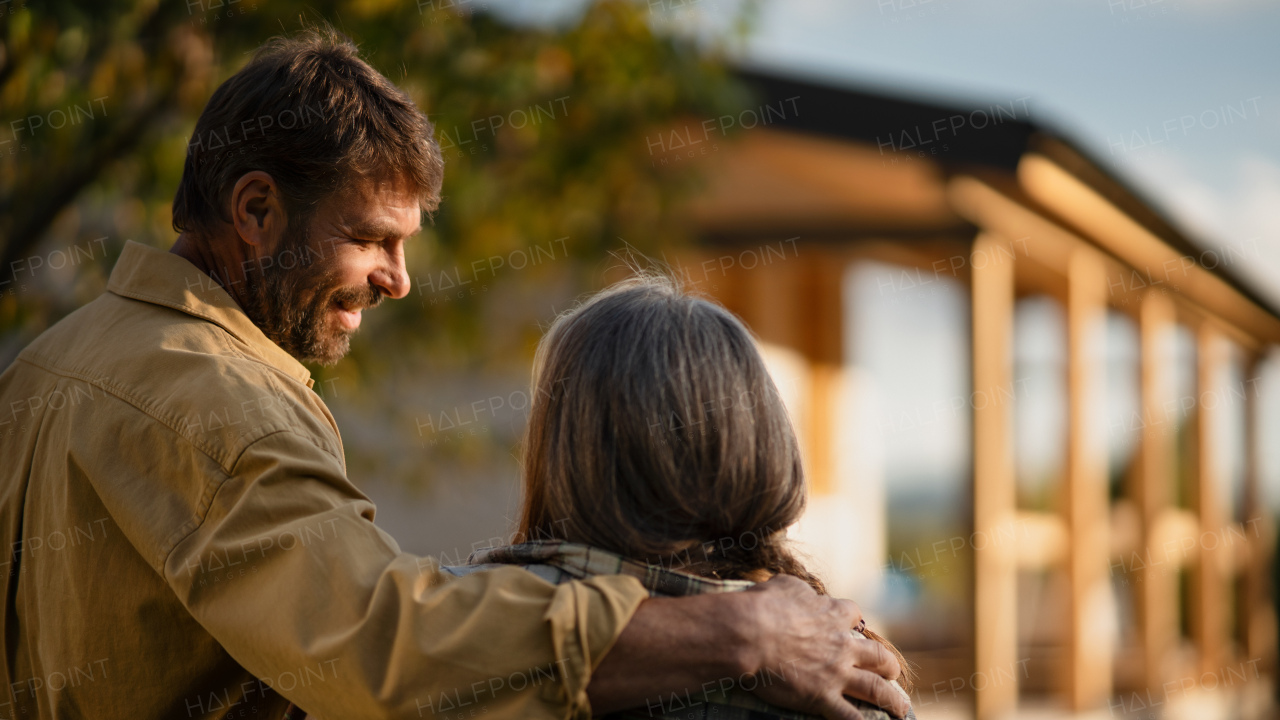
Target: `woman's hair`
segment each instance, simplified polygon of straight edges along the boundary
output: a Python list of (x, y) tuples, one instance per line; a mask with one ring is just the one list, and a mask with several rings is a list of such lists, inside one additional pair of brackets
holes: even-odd
[[(685, 294), (672, 278), (641, 272), (602, 291), (556, 319), (540, 343), (535, 358), (531, 412), (523, 454), (525, 487), (517, 538), (555, 538), (605, 549), (627, 557), (712, 578), (760, 579), (760, 571), (798, 576), (822, 594), (826, 590), (787, 545), (784, 530), (800, 518), (805, 506), (804, 477), (797, 440), (781, 398), (746, 327), (718, 303)], [(868, 632), (898, 656), (905, 675), (906, 663), (890, 644)]]

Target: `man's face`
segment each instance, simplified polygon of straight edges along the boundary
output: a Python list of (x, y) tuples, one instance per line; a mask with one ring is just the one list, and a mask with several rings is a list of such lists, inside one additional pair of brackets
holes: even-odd
[(384, 297), (403, 298), (410, 289), (403, 253), (405, 240), (420, 230), (420, 209), (417, 199), (401, 182), (365, 180), (322, 201), (306, 225), (290, 225), (273, 253), (273, 259), (255, 283), (251, 277), (252, 299), (245, 311), (269, 338), (299, 360), (332, 366), (349, 351), (350, 338), (361, 324), (361, 310), (378, 305)]

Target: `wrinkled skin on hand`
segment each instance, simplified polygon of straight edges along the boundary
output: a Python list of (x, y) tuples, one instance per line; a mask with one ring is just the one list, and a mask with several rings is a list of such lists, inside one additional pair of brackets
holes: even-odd
[(760, 632), (756, 643), (760, 652), (758, 673), (768, 673), (773, 682), (760, 684), (754, 693), (773, 704), (821, 715), (829, 720), (857, 720), (864, 717), (844, 696), (856, 698), (884, 708), (898, 717), (905, 717), (911, 707), (906, 694), (892, 682), (900, 676), (901, 668), (895, 657), (881, 644), (849, 632), (861, 619), (861, 611), (854, 602), (820, 595), (798, 578), (779, 575), (744, 592), (753, 596)]

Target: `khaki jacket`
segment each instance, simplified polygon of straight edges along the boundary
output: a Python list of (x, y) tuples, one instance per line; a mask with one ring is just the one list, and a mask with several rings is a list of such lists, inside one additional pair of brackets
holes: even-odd
[(320, 719), (589, 717), (585, 689), (589, 676), (647, 592), (633, 577), (603, 576), (556, 586), (514, 566), (455, 579), (431, 560), (405, 553), (373, 521), (376, 507), (348, 480), (339, 431), (302, 365), (265, 337), (224, 290), (180, 256), (129, 242), (112, 273), (107, 292), (39, 336), (0, 377), (0, 542), (6, 542), (4, 588), (1, 718), (281, 718), (290, 700)]

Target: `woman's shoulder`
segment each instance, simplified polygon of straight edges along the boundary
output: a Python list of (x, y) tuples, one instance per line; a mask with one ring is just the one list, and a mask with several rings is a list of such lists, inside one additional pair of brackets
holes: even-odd
[[(745, 580), (718, 580), (685, 573), (673, 568), (641, 563), (598, 548), (557, 541), (539, 541), (522, 544), (482, 549), (472, 554), (466, 565), (441, 567), (442, 571), (458, 577), (502, 567), (520, 567), (554, 584), (605, 574), (626, 574), (637, 578), (653, 595), (680, 596), (742, 590), (756, 583)], [(711, 720), (819, 720), (818, 716), (791, 711), (770, 704), (751, 693), (762, 684), (779, 679), (750, 675), (736, 679), (726, 679), (727, 688), (717, 683), (709, 683), (702, 688), (652, 699), (646, 705), (605, 716), (611, 720), (688, 720), (693, 717)], [(893, 720), (892, 716), (879, 707), (860, 701), (850, 700), (866, 720)]]

